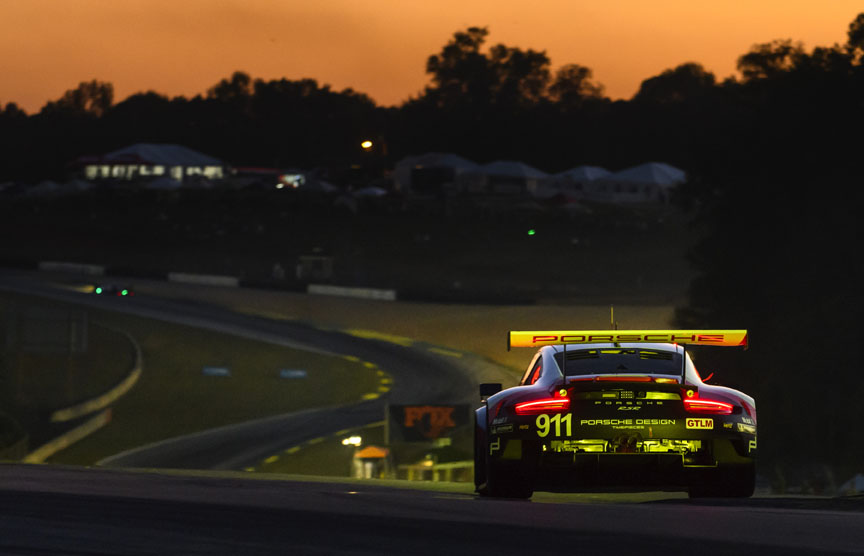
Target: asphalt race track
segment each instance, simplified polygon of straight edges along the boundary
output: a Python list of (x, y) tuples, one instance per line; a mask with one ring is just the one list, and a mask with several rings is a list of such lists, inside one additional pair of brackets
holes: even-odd
[(186, 476), (108, 470), (0, 464), (0, 554), (24, 555), (263, 554), (371, 554), (452, 555), (488, 553), (510, 555), (561, 553), (584, 555), (618, 554), (725, 555), (757, 554), (762, 555), (850, 554), (864, 552), (864, 512), (842, 512), (760, 507), (757, 501), (744, 501), (739, 505), (699, 505), (684, 501), (633, 504), (555, 503), (481, 499), (465, 493), (446, 493), (381, 487), (372, 482), (323, 483), (245, 478), (237, 472), (224, 477)]
[[(465, 485), (439, 485), (443, 491), (419, 490), (376, 481), (321, 481), (292, 477), (267, 477), (231, 472), (145, 472), (114, 469), (0, 464), (0, 555), (279, 554), (522, 554), (566, 553), (582, 555), (602, 554), (745, 555), (864, 554), (864, 500), (762, 498), (737, 501), (715, 500), (689, 501), (679, 495), (656, 494), (652, 497), (601, 495), (536, 495), (533, 501), (491, 500), (475, 497)], [(446, 359), (423, 351), (306, 326), (237, 314), (218, 307), (139, 296), (122, 302), (53, 289), (27, 276), (0, 275), (0, 288), (40, 295), (213, 329), (329, 353), (354, 355), (375, 363), (395, 377), (390, 400), (431, 403), (474, 400), (478, 375), (459, 365), (481, 365), (481, 361)], [(129, 452), (108, 463), (125, 466), (239, 469), (263, 456), (310, 438), (382, 418), (384, 399), (335, 408), (327, 408), (231, 426)]]

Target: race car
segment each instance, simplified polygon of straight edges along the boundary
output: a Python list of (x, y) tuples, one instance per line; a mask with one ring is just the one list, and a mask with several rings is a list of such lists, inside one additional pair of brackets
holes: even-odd
[(535, 490), (567, 492), (614, 488), (632, 490), (686, 490), (690, 497), (750, 497), (754, 490), (757, 442), (755, 399), (735, 389), (704, 383), (687, 351), (688, 345), (747, 346), (747, 330), (593, 330), (584, 331), (510, 331), (507, 347), (539, 347), (518, 386), (502, 390), (500, 384), (480, 384), (482, 406), (475, 411), (474, 463), (476, 492), (485, 497), (530, 498)]
[(111, 296), (118, 296), (123, 297), (135, 295), (134, 290), (130, 285), (120, 285), (112, 283), (105, 283), (103, 284), (96, 284), (93, 286), (92, 293), (96, 295)]

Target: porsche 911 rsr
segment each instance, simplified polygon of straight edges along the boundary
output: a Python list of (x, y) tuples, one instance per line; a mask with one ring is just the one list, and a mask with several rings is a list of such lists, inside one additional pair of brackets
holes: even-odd
[(481, 384), (481, 397), (485, 402), (475, 414), (475, 486), (482, 496), (529, 498), (534, 490), (573, 491), (620, 487), (632, 490), (659, 489), (687, 490), (691, 496), (748, 497), (754, 492), (756, 445), (756, 410), (753, 398), (733, 388), (704, 384), (686, 349), (686, 345), (747, 346), (747, 331), (616, 331), (547, 331), (511, 332), (508, 346), (539, 348), (518, 386), (501, 391), (501, 384)]

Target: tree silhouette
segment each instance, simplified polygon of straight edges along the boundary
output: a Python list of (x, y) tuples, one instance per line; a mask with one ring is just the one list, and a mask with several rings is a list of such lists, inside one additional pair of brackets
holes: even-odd
[(530, 49), (524, 50), (499, 44), (492, 47), (489, 54), (489, 64), (495, 74), (495, 82), (491, 93), (495, 102), (503, 107), (513, 107), (521, 105), (533, 105), (543, 98), (547, 90), (550, 77), (550, 61), (544, 52), (537, 52)]
[(706, 71), (701, 64), (689, 62), (663, 72), (659, 75), (645, 80), (641, 83), (640, 88), (633, 100), (639, 102), (668, 103), (682, 102), (688, 100), (698, 99), (713, 89), (716, 83), (714, 74)]
[(500, 44), (492, 46), (488, 53), (480, 52), (488, 35), (488, 28), (471, 27), (464, 31), (456, 32), (451, 40), (444, 46), (439, 54), (430, 56), (427, 62), (427, 71), (430, 75), (433, 86), (427, 88), (425, 94), (439, 108), (446, 110), (468, 105), (474, 107), (497, 105), (502, 110), (533, 105), (544, 98), (550, 78), (549, 59), (544, 52), (525, 50)]
[(604, 86), (592, 82), (592, 69), (576, 64), (567, 64), (558, 69), (548, 91), (549, 98), (556, 103), (564, 110), (570, 110), (581, 107), (584, 102), (589, 99), (599, 99), (603, 97)]
[(439, 54), (430, 56), (427, 61), (426, 72), (431, 75), (433, 86), (426, 89), (426, 97), (432, 100), (437, 107), (444, 108), (467, 104), (476, 106), (487, 103), (496, 78), (487, 58), (480, 50), (488, 34), (488, 28), (471, 27), (464, 31), (456, 32), (451, 40), (444, 46)]
[(25, 111), (16, 104), (18, 103), (10, 102), (5, 105), (5, 108), (0, 105), (0, 117), (11, 119), (19, 120), (26, 119), (27, 115)]
[(780, 39), (752, 46), (749, 52), (739, 57), (737, 64), (738, 69), (746, 80), (774, 77), (793, 68), (804, 55), (803, 45), (799, 42), (794, 42), (790, 39)]
[(857, 49), (859, 52), (864, 51), (864, 13), (860, 13), (850, 24), (847, 33), (848, 40), (846, 45), (851, 49)]
[(223, 79), (207, 91), (207, 98), (227, 102), (239, 100), (246, 100), (252, 95), (253, 89), (253, 83), (251, 78), (246, 72), (235, 71), (229, 79)]
[(77, 88), (68, 90), (59, 100), (49, 102), (41, 109), (46, 112), (66, 112), (66, 113), (99, 117), (105, 114), (113, 104), (113, 85), (110, 83), (93, 80), (88, 82), (81, 82)]

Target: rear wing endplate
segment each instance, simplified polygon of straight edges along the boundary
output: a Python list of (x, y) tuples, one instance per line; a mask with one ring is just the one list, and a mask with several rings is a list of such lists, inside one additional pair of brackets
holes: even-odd
[(508, 336), (508, 351), (513, 347), (539, 347), (549, 345), (570, 345), (604, 343), (660, 343), (744, 347), (748, 347), (748, 330), (596, 330), (562, 331), (509, 331)]

